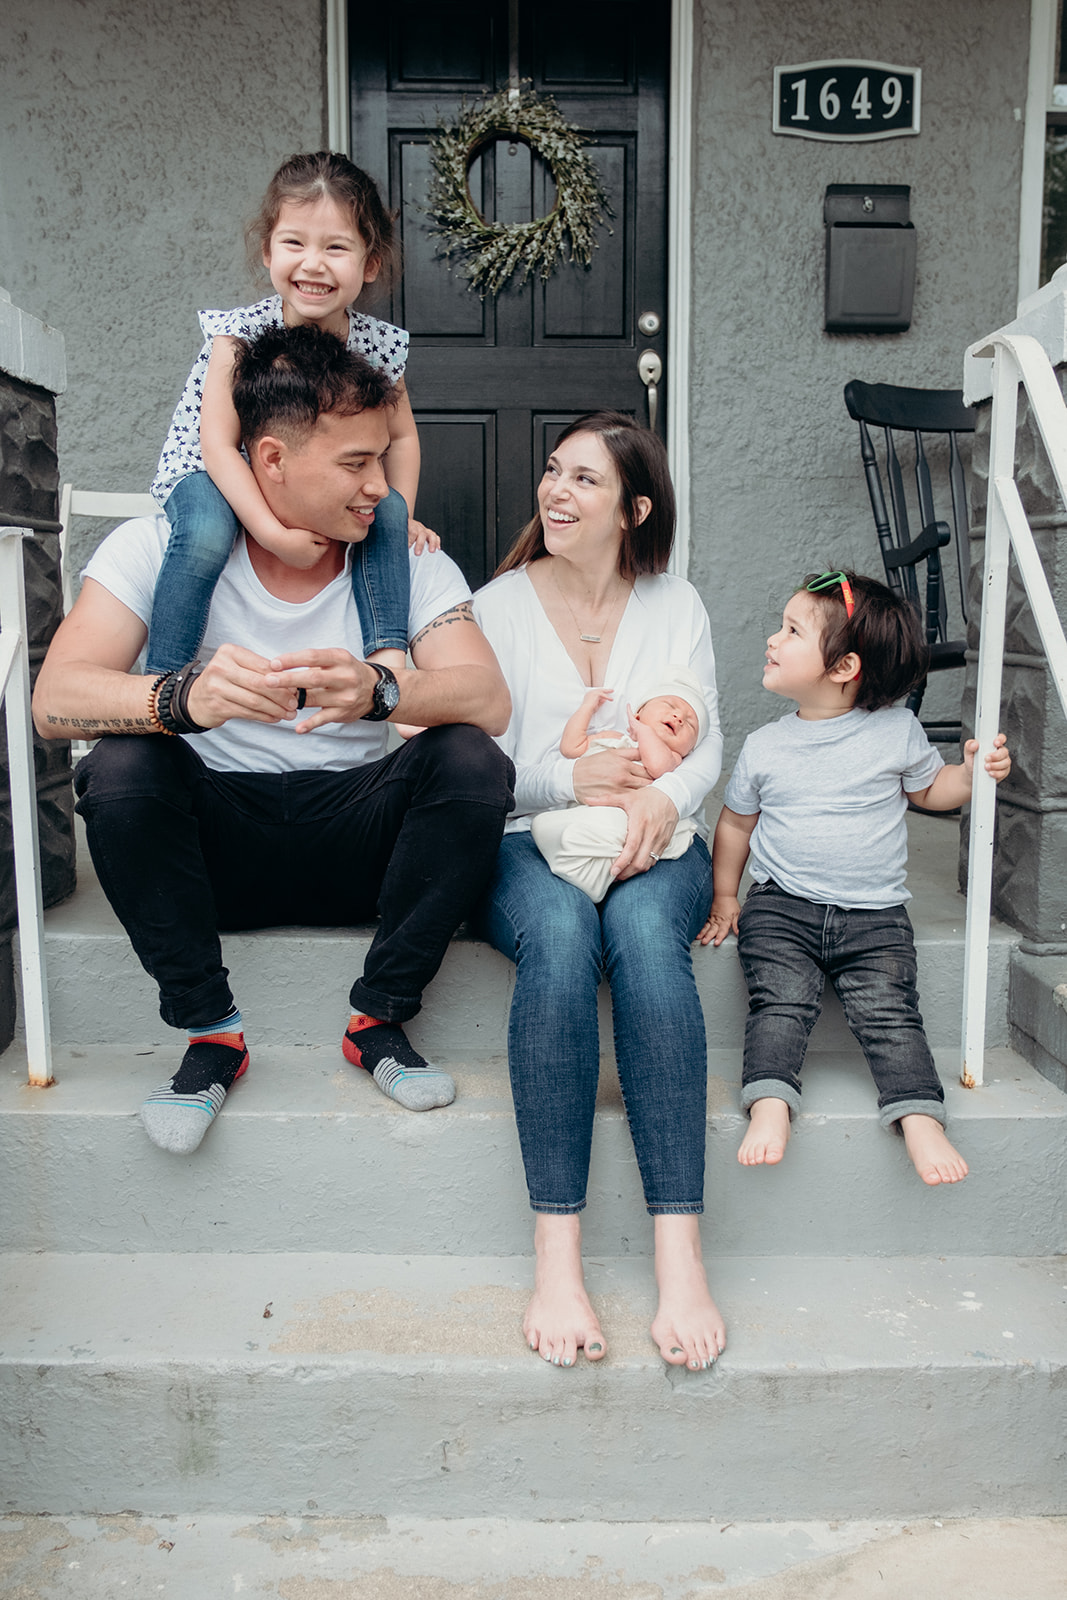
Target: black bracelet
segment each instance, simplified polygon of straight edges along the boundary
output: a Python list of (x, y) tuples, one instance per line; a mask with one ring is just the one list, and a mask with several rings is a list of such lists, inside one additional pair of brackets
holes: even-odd
[(166, 731), (175, 734), (188, 734), (206, 732), (207, 728), (195, 722), (188, 714), (187, 701), (192, 683), (204, 669), (198, 661), (192, 661), (181, 669), (168, 673), (158, 692), (156, 703), (156, 717)]
[(183, 725), (179, 731), (187, 733), (196, 733), (208, 731), (206, 727), (197, 723), (188, 713), (188, 701), (192, 686), (204, 670), (204, 665), (195, 659), (180, 670), (175, 690), (172, 705), (172, 713)]

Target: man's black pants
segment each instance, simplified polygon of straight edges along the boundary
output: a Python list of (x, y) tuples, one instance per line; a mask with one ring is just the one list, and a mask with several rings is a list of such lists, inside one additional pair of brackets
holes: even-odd
[(487, 885), (513, 795), (514, 768), (493, 741), (474, 726), (456, 725), (427, 729), (381, 760), (341, 772), (223, 773), (206, 767), (186, 740), (161, 735), (104, 737), (76, 769), (75, 787), (98, 877), (143, 966), (160, 986), (160, 1016), (173, 1027), (199, 1026), (223, 1017), (234, 1008), (218, 932), (293, 924), (340, 926), (380, 918), (362, 976), (351, 986), (351, 1007), (384, 1020), (401, 1023), (419, 1011), (423, 989), (438, 970), (451, 937)]

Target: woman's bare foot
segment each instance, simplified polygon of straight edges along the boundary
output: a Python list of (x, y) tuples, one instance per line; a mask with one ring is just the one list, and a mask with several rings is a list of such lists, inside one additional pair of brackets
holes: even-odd
[(968, 1164), (949, 1142), (940, 1122), (934, 1117), (919, 1113), (904, 1115), (899, 1120), (908, 1153), (918, 1174), (924, 1183), (933, 1186), (943, 1183), (955, 1183), (966, 1177), (969, 1171)]
[(536, 1271), (534, 1292), (524, 1315), (523, 1328), (529, 1347), (551, 1363), (567, 1367), (574, 1365), (578, 1348), (583, 1348), (587, 1359), (595, 1361), (603, 1357), (606, 1347), (604, 1336), (585, 1289), (581, 1255), (581, 1233), (578, 1215), (538, 1214), (535, 1230)]
[(777, 1164), (782, 1160), (790, 1135), (790, 1112), (787, 1102), (777, 1097), (767, 1096), (753, 1102), (749, 1112), (749, 1127), (738, 1151), (738, 1161), (744, 1165)]
[(710, 1367), (727, 1345), (723, 1319), (709, 1293), (702, 1257), (698, 1217), (694, 1215), (658, 1215), (654, 1218), (655, 1240), (655, 1266), (659, 1295), (659, 1306), (650, 1331), (665, 1361), (673, 1365), (685, 1365), (695, 1371)]

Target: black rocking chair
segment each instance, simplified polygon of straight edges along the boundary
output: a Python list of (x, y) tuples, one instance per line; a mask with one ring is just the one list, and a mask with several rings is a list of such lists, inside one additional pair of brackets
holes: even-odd
[[(966, 484), (956, 436), (975, 431), (974, 409), (963, 405), (962, 391), (917, 389), (851, 380), (843, 389), (849, 415), (858, 422), (864, 471), (888, 586), (911, 602), (922, 615), (930, 651), (930, 672), (965, 665), (965, 641), (947, 639), (948, 611), (940, 551), (954, 542), (962, 619), (967, 621), (968, 523)], [(925, 434), (947, 437), (947, 472), (952, 524), (936, 517), (933, 478), (923, 439)], [(897, 435), (911, 434), (920, 533), (912, 537)], [(960, 723), (926, 724), (928, 735), (943, 739), (959, 738)], [(885, 451), (881, 464), (868, 428), (877, 426), (884, 431)], [(908, 707), (918, 714), (926, 687), (925, 681), (908, 697)], [(916, 568), (925, 562), (925, 584), (922, 596)], [(888, 511), (882, 472), (888, 484)]]

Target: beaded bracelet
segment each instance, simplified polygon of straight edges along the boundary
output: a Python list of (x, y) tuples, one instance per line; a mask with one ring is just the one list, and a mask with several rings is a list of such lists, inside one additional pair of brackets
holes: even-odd
[(176, 729), (166, 726), (160, 717), (158, 704), (161, 687), (165, 684), (171, 673), (165, 672), (156, 677), (150, 688), (149, 695), (149, 722), (153, 732), (172, 735), (176, 733)]
[(175, 734), (188, 734), (208, 731), (205, 727), (197, 723), (188, 715), (187, 700), (192, 684), (204, 669), (195, 659), (179, 670), (168, 673), (158, 693), (156, 707), (156, 714), (165, 731)]

